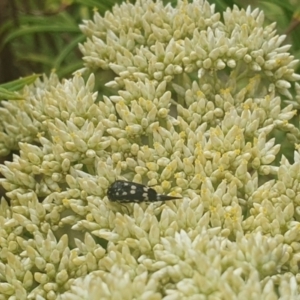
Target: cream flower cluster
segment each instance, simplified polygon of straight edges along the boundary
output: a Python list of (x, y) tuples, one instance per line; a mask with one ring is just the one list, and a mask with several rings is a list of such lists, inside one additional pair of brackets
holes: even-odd
[[(0, 154), (5, 155), (16, 148), (20, 152), (0, 166), (3, 177), (0, 182), (6, 193), (0, 204), (0, 299), (76, 299), (300, 299), (299, 279), (300, 245), (300, 158), (298, 142), (300, 131), (291, 121), (299, 104), (299, 83), (294, 84), (297, 95), (293, 98), (291, 86), (300, 78), (294, 71), (297, 61), (287, 52), (290, 46), (282, 45), (284, 37), (276, 35), (275, 24), (263, 26), (264, 14), (258, 10), (227, 9), (222, 16), (214, 11), (214, 6), (200, 0), (190, 3), (180, 0), (175, 7), (148, 0), (139, 0), (136, 4), (124, 3), (102, 17), (96, 12), (93, 20), (85, 21), (81, 28), (88, 38), (80, 48), (84, 55), (85, 68), (75, 73), (73, 78), (60, 81), (54, 73), (26, 88), (23, 101), (2, 102), (1, 119)], [(108, 188), (117, 178), (152, 185), (158, 193), (183, 196), (181, 200), (158, 203), (139, 203), (123, 205), (110, 202), (106, 195)], [(273, 136), (286, 134), (285, 144), (295, 151), (292, 163), (281, 152), (281, 146)], [(111, 95), (107, 96), (95, 88), (100, 81), (105, 81)]]

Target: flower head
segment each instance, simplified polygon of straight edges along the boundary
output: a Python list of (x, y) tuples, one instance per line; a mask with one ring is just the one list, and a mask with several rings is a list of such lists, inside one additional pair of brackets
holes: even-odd
[[(1, 227), (0, 252), (3, 272), (0, 293), (7, 296), (14, 295), (30, 299), (98, 299), (101, 291), (103, 298), (117, 298), (124, 293), (128, 298), (179, 299), (197, 297), (234, 298), (299, 296), (296, 275), (299, 271), (299, 211), (299, 153), (295, 152), (293, 164), (283, 156), (279, 165), (276, 160), (281, 146), (271, 134), (285, 132), (292, 143), (300, 137), (299, 129), (289, 121), (294, 117), (297, 97), (284, 106), (285, 97), (292, 98), (291, 85), (300, 78), (294, 71), (296, 61), (288, 52), (289, 46), (282, 45), (284, 37), (277, 35), (274, 24), (263, 26), (264, 14), (258, 10), (227, 9), (222, 16), (214, 11), (214, 6), (199, 0), (193, 2), (179, 1), (176, 7), (148, 0), (139, 0), (136, 4), (124, 3), (102, 17), (96, 12), (93, 20), (85, 21), (81, 28), (88, 40), (79, 47), (84, 54), (85, 70), (77, 71), (72, 78), (60, 82), (54, 74), (26, 88), (23, 102), (5, 102), (2, 108), (0, 153), (5, 154), (19, 146), (20, 153), (0, 167), (3, 177), (1, 181), (11, 205), (1, 201), (0, 219)], [(160, 194), (181, 195), (184, 199), (162, 203), (131, 203), (124, 206), (108, 201), (107, 190), (115, 180), (125, 180), (151, 186)], [(105, 83), (111, 90), (111, 96), (98, 94), (94, 90), (95, 75), (92, 71), (98, 69), (114, 72), (115, 77)], [(91, 72), (85, 81), (82, 76), (82, 71)]]

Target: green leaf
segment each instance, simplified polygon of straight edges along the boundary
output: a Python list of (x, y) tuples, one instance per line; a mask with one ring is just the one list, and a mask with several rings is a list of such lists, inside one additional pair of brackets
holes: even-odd
[(55, 60), (54, 66), (55, 67), (53, 68), (58, 70), (60, 68), (61, 64), (64, 60), (73, 50), (73, 49), (78, 47), (78, 43), (82, 42), (87, 38), (82, 34), (81, 34), (70, 42), (69, 45), (66, 46), (57, 57)]
[[(34, 75), (27, 76), (10, 82), (2, 84), (0, 84), (0, 91), (4, 93), (4, 91), (8, 92), (10, 96), (11, 94), (15, 95), (14, 93), (10, 93), (12, 92), (20, 90), (26, 85), (32, 84), (40, 75), (41, 74), (32, 74)], [(2, 96), (1, 97), (2, 99)]]
[(12, 92), (8, 90), (1, 87), (0, 88), (0, 100), (20, 100), (24, 99), (24, 96), (18, 94), (14, 92)]
[(25, 35), (31, 34), (35, 34), (39, 32), (41, 33), (58, 32), (64, 32), (62, 33), (69, 32), (76, 32), (80, 33), (79, 27), (75, 26), (63, 26), (51, 25), (47, 25), (45, 26), (42, 25), (38, 26), (26, 26), (14, 31), (6, 36), (1, 46), (2, 47), (12, 40)]

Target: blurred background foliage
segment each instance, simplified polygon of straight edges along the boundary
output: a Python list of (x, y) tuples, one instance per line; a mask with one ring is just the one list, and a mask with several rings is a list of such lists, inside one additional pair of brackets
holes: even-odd
[[(110, 10), (114, 5), (123, 2), (119, 0), (48, 0), (44, 1), (34, 0), (0, 0), (0, 83), (8, 82), (17, 78), (37, 73), (44, 73), (48, 74), (54, 69), (60, 78), (68, 77), (76, 70), (82, 67), (81, 53), (78, 49), (78, 43), (84, 41), (84, 37), (77, 26), (85, 19), (91, 19), (93, 15), (93, 10), (97, 9), (102, 16), (106, 10)], [(266, 23), (271, 23), (276, 21), (278, 25), (277, 29), (280, 34), (287, 34), (286, 43), (293, 45), (291, 51), (296, 58), (300, 58), (300, 0), (292, 0), (288, 1), (276, 0), (257, 1), (233, 0), (209, 0), (210, 3), (215, 3), (217, 11), (221, 12), (234, 5), (246, 8), (249, 4), (253, 9), (257, 7), (264, 10), (266, 17)], [(171, 0), (172, 5), (176, 5), (176, 0)], [(163, 1), (166, 3), (171, 1)]]

